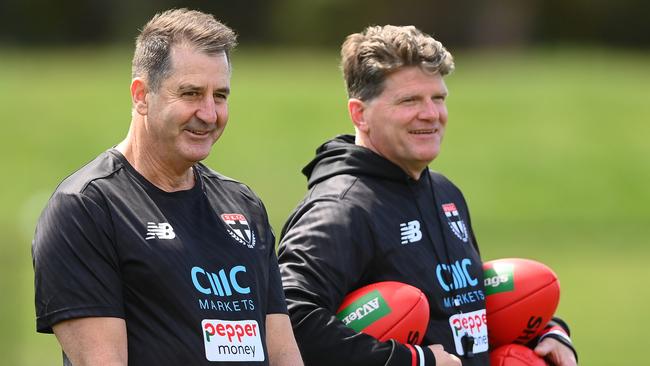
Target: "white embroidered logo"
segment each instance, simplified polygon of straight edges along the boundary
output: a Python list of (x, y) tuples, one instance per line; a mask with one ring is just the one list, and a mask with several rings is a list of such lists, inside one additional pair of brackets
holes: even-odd
[(421, 240), (422, 236), (422, 233), (420, 229), (420, 224), (418, 220), (415, 220), (400, 224), (401, 238), (401, 244), (413, 243)]
[(161, 223), (157, 224), (153, 222), (147, 222), (147, 235), (145, 240), (148, 240), (156, 238), (161, 239), (174, 239), (176, 236), (174, 232), (173, 227), (168, 223)]

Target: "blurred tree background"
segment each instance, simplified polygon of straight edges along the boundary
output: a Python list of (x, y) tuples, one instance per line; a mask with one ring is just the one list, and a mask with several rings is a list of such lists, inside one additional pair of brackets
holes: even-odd
[(394, 1), (390, 0), (245, 0), (235, 1), (213, 0), (114, 0), (110, 1), (94, 0), (3, 0), (0, 4), (0, 44), (41, 45), (65, 45), (130, 42), (136, 31), (153, 12), (175, 7), (186, 7), (210, 12), (239, 32), (241, 44), (323, 47), (337, 47), (345, 35), (358, 31), (368, 24), (412, 24), (444, 41), (450, 47), (505, 47), (557, 43), (642, 48), (650, 47), (650, 2), (643, 0), (448, 0), (441, 1), (411, 0)]
[(456, 58), (457, 72), (448, 77), (450, 120), (442, 155), (431, 165), (454, 180), (463, 190), (472, 208), (472, 217), (485, 259), (509, 256), (534, 258), (549, 264), (560, 277), (563, 291), (559, 311), (572, 325), (582, 365), (646, 364), (644, 347), (633, 347), (629, 341), (647, 339), (648, 268), (650, 224), (650, 1), (642, 0), (223, 0), (0, 0), (0, 105), (4, 138), (0, 148), (0, 163), (3, 168), (0, 191), (0, 365), (61, 365), (60, 350), (54, 337), (35, 333), (30, 243), (37, 218), (52, 191), (64, 177), (125, 136), (128, 127), (130, 67), (133, 44), (139, 29), (156, 13), (176, 6), (208, 11), (237, 31), (240, 45), (235, 52), (229, 127), (207, 162), (210, 166), (249, 185), (263, 198), (276, 233), (306, 188), (299, 171), (322, 141), (336, 134), (353, 132), (345, 110), (345, 93), (338, 66), (338, 48), (346, 35), (374, 24), (414, 25), (441, 40)]

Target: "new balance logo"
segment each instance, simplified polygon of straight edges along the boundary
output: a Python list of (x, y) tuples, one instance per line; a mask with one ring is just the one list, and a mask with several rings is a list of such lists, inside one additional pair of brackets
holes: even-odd
[(148, 240), (156, 238), (161, 239), (174, 239), (176, 236), (172, 227), (169, 223), (159, 223), (159, 224), (152, 222), (147, 222), (147, 235), (145, 239)]
[(400, 224), (401, 238), (401, 244), (413, 243), (421, 240), (422, 236), (422, 233), (420, 229), (420, 224), (418, 220), (415, 220)]

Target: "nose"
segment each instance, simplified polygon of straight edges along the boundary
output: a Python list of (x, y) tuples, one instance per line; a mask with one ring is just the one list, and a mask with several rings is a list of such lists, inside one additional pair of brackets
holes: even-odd
[(204, 122), (212, 124), (217, 122), (218, 115), (217, 112), (217, 107), (214, 98), (210, 95), (209, 95), (202, 99), (200, 106), (196, 112), (196, 116)]
[(429, 120), (433, 121), (439, 119), (440, 115), (440, 107), (435, 100), (429, 99), (425, 99), (425, 100), (420, 111), (419, 117), (424, 120)]

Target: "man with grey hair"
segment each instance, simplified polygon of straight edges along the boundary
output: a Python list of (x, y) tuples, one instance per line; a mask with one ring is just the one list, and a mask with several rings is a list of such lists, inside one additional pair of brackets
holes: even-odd
[(38, 332), (54, 333), (63, 348), (65, 365), (211, 365), (217, 363), (302, 365), (288, 316), (275, 254), (274, 238), (263, 203), (247, 186), (217, 173), (201, 163), (226, 128), (231, 74), (230, 52), (237, 42), (234, 32), (208, 14), (178, 8), (158, 14), (148, 22), (137, 39), (133, 62), (131, 126), (125, 139), (64, 180), (54, 193), (39, 220), (32, 248), (35, 273), (37, 327)]
[[(306, 365), (489, 365), (487, 329), (485, 322), (485, 297), (482, 265), (466, 202), (460, 190), (444, 176), (427, 168), (438, 155), (448, 119), (446, 100), (448, 93), (443, 77), (455, 69), (452, 57), (440, 42), (412, 27), (374, 26), (346, 38), (341, 51), (343, 72), (349, 94), (348, 111), (355, 129), (355, 136), (341, 135), (319, 147), (314, 158), (302, 171), (308, 178), (309, 191), (290, 216), (282, 231), (278, 257), (291, 320)], [(360, 287), (383, 281), (397, 281), (411, 285), (424, 292), (430, 307), (429, 322), (423, 335), (412, 331), (406, 345), (391, 339), (383, 342), (349, 328), (336, 313), (345, 295)], [(577, 364), (566, 331), (558, 326), (535, 350), (557, 365), (569, 366)]]

